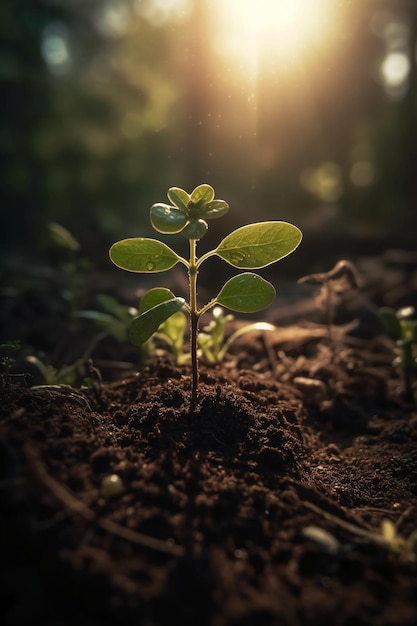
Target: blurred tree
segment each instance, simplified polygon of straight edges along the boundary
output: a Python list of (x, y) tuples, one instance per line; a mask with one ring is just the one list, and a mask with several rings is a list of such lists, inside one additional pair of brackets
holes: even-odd
[[(215, 0), (3, 0), (0, 9), (0, 80), (2, 89), (0, 135), (2, 190), (0, 236), (4, 254), (24, 243), (38, 248), (49, 221), (61, 222), (76, 234), (84, 250), (99, 247), (98, 258), (107, 259), (103, 252), (113, 238), (151, 232), (147, 210), (154, 201), (163, 200), (168, 187), (175, 184), (188, 189), (207, 181), (240, 212), (227, 216), (235, 222), (253, 221), (253, 214), (262, 211), (261, 219), (293, 219), (313, 233), (331, 230), (376, 234), (403, 230), (415, 222), (417, 183), (414, 172), (416, 160), (416, 3), (412, 0), (375, 0), (365, 3), (329, 3), (328, 32), (305, 51), (295, 64), (276, 55), (262, 40), (255, 51), (236, 20), (223, 21), (232, 3), (239, 11), (250, 4)], [(237, 43), (239, 52), (234, 58), (228, 52)]]
[(20, 242), (35, 248), (46, 232), (46, 223), (51, 220), (60, 221), (75, 231), (80, 239), (91, 246), (102, 238), (114, 239), (114, 231), (141, 229), (148, 224), (147, 208), (157, 193), (172, 184), (172, 173), (176, 168), (171, 159), (170, 146), (175, 136), (171, 116), (178, 94), (175, 76), (177, 66), (173, 30), (152, 23), (136, 11), (133, 2), (91, 0), (87, 2), (4, 0), (0, 10), (0, 78), (5, 96), (1, 101), (2, 122), (0, 136), (3, 188), (1, 237), (4, 251)]
[(402, 135), (405, 146), (404, 152), (403, 175), (404, 200), (403, 221), (400, 228), (415, 234), (417, 231), (417, 182), (416, 178), (417, 164), (417, 3), (411, 0), (408, 0), (407, 7), (407, 19), (410, 31), (409, 43), (410, 65), (410, 71), (408, 83), (408, 89), (404, 99), (403, 106), (399, 113), (400, 117), (403, 121)]

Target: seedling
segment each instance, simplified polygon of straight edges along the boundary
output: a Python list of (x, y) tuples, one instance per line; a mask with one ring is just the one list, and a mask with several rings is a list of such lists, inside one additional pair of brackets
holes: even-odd
[(128, 329), (133, 318), (138, 315), (138, 309), (134, 307), (124, 305), (120, 303), (113, 297), (107, 294), (99, 294), (96, 297), (98, 302), (105, 311), (89, 310), (85, 310), (77, 312), (77, 317), (91, 320), (107, 335), (111, 336), (120, 342), (126, 341), (128, 334)]
[(299, 279), (297, 283), (315, 286), (319, 288), (317, 299), (319, 304), (323, 304), (326, 312), (326, 316), (328, 336), (331, 343), (333, 339), (332, 329), (335, 311), (335, 308), (342, 295), (358, 288), (358, 280), (355, 268), (351, 262), (346, 260), (340, 260), (329, 272), (318, 273), (307, 275)]
[(382, 307), (379, 311), (379, 316), (385, 329), (395, 342), (397, 356), (394, 360), (394, 366), (398, 366), (402, 369), (404, 381), (404, 394), (407, 400), (413, 401), (412, 382), (413, 372), (417, 364), (417, 321), (414, 307), (408, 306), (396, 310), (389, 307)]
[[(398, 533), (397, 524), (386, 518), (382, 520), (380, 528), (374, 531), (365, 529), (342, 520), (330, 514), (326, 514), (327, 518), (346, 530), (369, 541), (382, 548), (396, 555), (403, 560), (414, 562), (417, 560), (417, 530), (412, 531), (408, 537), (404, 537)], [(320, 527), (314, 526), (308, 526), (304, 528), (302, 533), (304, 537), (320, 545), (324, 550), (330, 554), (337, 554), (342, 548), (341, 544), (333, 534)]]
[[(150, 290), (144, 296), (138, 308), (122, 304), (115, 298), (107, 294), (97, 294), (97, 300), (104, 311), (86, 310), (77, 312), (77, 317), (93, 321), (98, 328), (102, 329), (103, 333), (95, 341), (110, 336), (120, 342), (128, 340), (129, 328), (133, 319), (142, 311), (149, 297), (153, 297), (154, 290)], [(162, 323), (155, 334), (145, 342), (143, 346), (145, 355), (149, 355), (155, 350), (154, 339), (160, 339), (170, 348), (174, 359), (179, 364), (184, 363), (191, 357), (183, 351), (185, 330), (187, 325), (187, 320), (184, 313), (179, 311)]]
[(212, 312), (212, 319), (208, 325), (199, 333), (198, 338), (199, 353), (204, 361), (210, 364), (217, 364), (222, 362), (227, 352), (233, 343), (241, 336), (252, 331), (274, 331), (276, 327), (271, 324), (263, 322), (256, 322), (243, 326), (230, 335), (226, 340), (225, 338), (226, 326), (228, 322), (233, 320), (234, 316), (230, 314), (224, 315), (223, 307), (215, 306)]
[(62, 267), (66, 278), (66, 288), (63, 296), (70, 302), (70, 314), (73, 319), (77, 316), (79, 293), (79, 286), (77, 282), (77, 272), (85, 264), (85, 260), (77, 258), (77, 254), (80, 250), (81, 246), (69, 230), (59, 224), (52, 222), (48, 224), (49, 233), (52, 243), (63, 251), (66, 257), (66, 261), (64, 262)]
[(44, 361), (39, 357), (35, 355), (28, 355), (25, 360), (33, 366), (37, 371), (42, 381), (41, 385), (36, 386), (50, 386), (73, 385), (76, 381), (79, 374), (79, 370), (83, 364), (83, 358), (70, 365), (65, 365), (59, 368), (55, 368), (50, 364)]
[[(383, 518), (379, 528), (375, 530), (364, 528), (341, 519), (326, 511), (311, 502), (305, 501), (304, 506), (323, 517), (328, 521), (355, 535), (363, 538), (386, 550), (399, 556), (400, 558), (414, 562), (417, 560), (417, 529), (412, 531), (410, 535), (406, 537), (399, 534), (398, 528), (408, 511), (405, 511), (395, 523), (387, 518)], [(327, 551), (331, 553), (337, 553), (340, 548), (340, 543), (332, 534), (325, 530), (315, 526), (308, 526), (302, 531), (305, 537), (318, 543)]]
[[(153, 339), (161, 339), (170, 349), (176, 363), (181, 364), (185, 363), (190, 359), (190, 355), (184, 352), (184, 337), (187, 324), (187, 320), (185, 315), (180, 309), (165, 320), (153, 334), (145, 343), (146, 348), (150, 354), (153, 350)], [(139, 310), (139, 315), (152, 308), (153, 302), (164, 298), (168, 299), (175, 298), (174, 294), (170, 290), (163, 288), (155, 288), (146, 292), (140, 301)]]
[(412, 531), (408, 537), (404, 537), (398, 533), (397, 526), (390, 519), (384, 518), (381, 523), (381, 529), (380, 531), (382, 539), (390, 551), (409, 561), (417, 561), (417, 530)]
[(229, 207), (225, 201), (216, 199), (214, 190), (209, 184), (201, 184), (190, 193), (176, 187), (169, 188), (167, 195), (171, 204), (157, 203), (150, 208), (150, 221), (156, 231), (163, 234), (173, 234), (182, 233), (189, 241), (189, 260), (183, 258), (163, 242), (150, 238), (129, 238), (117, 242), (110, 247), (110, 257), (113, 263), (122, 269), (133, 272), (154, 273), (169, 270), (179, 262), (187, 268), (189, 280), (189, 292), (188, 303), (184, 298), (175, 296), (170, 290), (160, 288), (149, 291), (144, 304), (142, 297), (140, 314), (133, 320), (129, 330), (129, 337), (133, 344), (142, 345), (157, 331), (162, 323), (183, 308), (190, 314), (190, 349), (192, 374), (191, 405), (196, 403), (198, 384), (198, 363), (197, 354), (199, 321), (201, 316), (216, 304), (241, 313), (250, 313), (259, 311), (270, 305), (276, 295), (273, 285), (255, 273), (245, 272), (233, 277), (225, 283), (216, 297), (199, 309), (197, 305), (197, 275), (203, 263), (211, 257), (217, 256), (235, 268), (246, 270), (266, 267), (293, 252), (301, 242), (302, 233), (296, 226), (284, 221), (269, 221), (250, 224), (239, 228), (225, 237), (215, 249), (197, 257), (197, 243), (208, 231), (207, 220), (220, 218), (225, 215)]

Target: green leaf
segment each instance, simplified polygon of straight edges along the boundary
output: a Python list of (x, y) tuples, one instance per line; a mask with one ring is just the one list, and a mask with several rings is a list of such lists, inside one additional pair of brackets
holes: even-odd
[(81, 247), (79, 243), (70, 232), (66, 228), (59, 224), (55, 223), (49, 223), (48, 226), (52, 241), (56, 245), (60, 247), (74, 252), (78, 251)]
[(191, 196), (191, 201), (195, 204), (203, 204), (211, 202), (214, 198), (215, 194), (214, 189), (210, 185), (206, 184), (202, 184), (197, 187), (192, 191)]
[(157, 305), (169, 300), (170, 300), (176, 297), (169, 289), (165, 288), (152, 288), (145, 293), (142, 297), (140, 301), (139, 308), (139, 313), (142, 313), (152, 308)]
[(251, 224), (241, 227), (230, 234), (222, 241), (214, 252), (220, 257), (231, 265), (241, 269), (255, 269), (264, 267), (286, 256), (295, 250), (301, 241), (302, 233), (297, 227), (289, 223), (280, 221), (271, 221)]
[(183, 350), (184, 334), (187, 327), (187, 316), (181, 311), (177, 311), (161, 324), (157, 332), (157, 336), (162, 336), (178, 353)]
[(201, 219), (191, 221), (183, 230), (182, 235), (191, 240), (198, 240), (202, 238), (206, 234), (208, 227), (207, 223)]
[(114, 264), (122, 269), (133, 272), (143, 272), (148, 273), (165, 271), (175, 266), (179, 259), (178, 255), (170, 248), (165, 244), (157, 240), (145, 238), (130, 238), (119, 241), (112, 245), (109, 252), (110, 258)]
[(132, 307), (125, 305), (120, 304), (115, 298), (107, 294), (100, 293), (95, 297), (103, 309), (108, 313), (116, 317), (121, 321), (126, 322), (132, 320), (132, 315), (128, 312)]
[(181, 311), (177, 311), (166, 320), (162, 323), (158, 330), (158, 332), (166, 335), (174, 344), (179, 342), (179, 340), (183, 341), (184, 334), (187, 326), (187, 318), (185, 314)]
[(160, 325), (172, 315), (181, 309), (185, 303), (184, 298), (176, 297), (161, 303), (145, 311), (133, 320), (129, 330), (129, 340), (135, 345), (139, 346), (146, 342), (158, 329)]
[(190, 196), (187, 192), (180, 188), (173, 187), (168, 190), (167, 194), (168, 198), (172, 203), (174, 205), (179, 208), (182, 212), (187, 213), (187, 208), (190, 201)]
[(402, 330), (401, 323), (396, 314), (396, 311), (388, 307), (381, 307), (379, 310), (379, 316), (385, 330), (393, 339), (397, 339), (401, 338), (402, 334)]
[(216, 299), (219, 304), (238, 312), (249, 313), (258, 311), (267, 307), (275, 298), (276, 292), (272, 284), (256, 274), (252, 273), (244, 273), (230, 279), (222, 288)]
[(157, 203), (152, 206), (150, 210), (150, 220), (153, 226), (158, 232), (166, 234), (174, 234), (180, 232), (184, 227), (188, 220), (188, 216), (179, 209), (179, 208), (165, 204)]
[(202, 212), (202, 216), (206, 219), (215, 219), (221, 217), (227, 213), (229, 206), (225, 201), (221, 200), (214, 200), (210, 202), (203, 206)]
[(121, 306), (119, 302), (113, 297), (107, 294), (99, 293), (96, 298), (100, 305), (108, 312), (114, 314), (118, 311)]
[(94, 310), (84, 310), (76, 312), (76, 318), (88, 319), (105, 324), (117, 322), (118, 320), (111, 314), (98, 311)]

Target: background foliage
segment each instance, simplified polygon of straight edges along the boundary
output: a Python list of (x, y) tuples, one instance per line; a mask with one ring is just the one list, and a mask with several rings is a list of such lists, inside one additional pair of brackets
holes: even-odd
[(411, 237), (416, 225), (417, 178), (416, 81), (417, 3), (410, 0), (333, 1), (323, 45), (308, 49), (296, 62), (274, 56), (266, 44), (259, 49), (255, 65), (250, 65), (250, 41), (233, 57), (228, 48), (240, 40), (235, 24), (227, 28), (215, 0), (4, 0), (0, 7), (0, 79), (2, 88), (0, 141), (2, 190), (0, 236), (3, 257), (27, 249), (37, 252), (47, 245), (49, 221), (59, 222), (71, 230), (92, 255), (105, 259), (108, 245), (119, 237), (152, 234), (148, 214), (151, 203), (164, 200), (167, 188), (176, 185), (189, 190), (206, 181), (231, 204), (231, 212), (223, 224), (225, 231), (258, 219), (290, 219), (308, 233), (330, 238), (344, 232), (358, 238)]

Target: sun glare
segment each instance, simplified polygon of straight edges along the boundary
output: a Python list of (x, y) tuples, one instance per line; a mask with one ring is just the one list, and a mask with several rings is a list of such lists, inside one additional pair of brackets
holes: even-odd
[(280, 60), (287, 63), (301, 59), (310, 53), (318, 44), (322, 44), (329, 32), (331, 0), (226, 0), (217, 0), (217, 10), (220, 24), (216, 46), (217, 50), (224, 56), (232, 56), (244, 66), (256, 66), (262, 56), (262, 63)]

